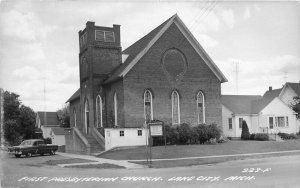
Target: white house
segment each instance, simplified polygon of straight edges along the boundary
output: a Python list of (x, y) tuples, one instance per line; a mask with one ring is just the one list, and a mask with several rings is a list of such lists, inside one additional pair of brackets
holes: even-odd
[(56, 112), (37, 112), (36, 119), (36, 127), (41, 129), (43, 133), (43, 137), (46, 138), (50, 138), (51, 128), (55, 127), (59, 127), (59, 120), (58, 116)]
[(64, 128), (58, 127), (52, 127), (50, 133), (50, 137), (52, 141), (53, 142), (51, 143), (59, 146), (61, 146), (65, 145), (65, 133)]
[(287, 99), (288, 92), (286, 95), (283, 91), (284, 86), (282, 89), (278, 89), (272, 90), (271, 86), (268, 91), (262, 96), (256, 95), (222, 95), (222, 117), (223, 131), (226, 136), (235, 137), (240, 137), (242, 129), (242, 122), (244, 119), (247, 123), (250, 133), (258, 133), (262, 132), (269, 133), (276, 132), (295, 133), (299, 131), (299, 122), (296, 118), (296, 113), (291, 109), (289, 105), (284, 102), (280, 97), (281, 94)]

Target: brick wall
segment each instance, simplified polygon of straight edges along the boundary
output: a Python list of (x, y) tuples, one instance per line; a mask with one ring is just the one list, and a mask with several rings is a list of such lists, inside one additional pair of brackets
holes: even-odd
[[(154, 93), (153, 106), (153, 118), (162, 120), (167, 123), (171, 122), (172, 113), (171, 104), (171, 92), (175, 89), (179, 92), (180, 98), (181, 123), (197, 124), (197, 104), (196, 95), (199, 90), (203, 91), (205, 96), (206, 112), (206, 123), (216, 123), (221, 127), (221, 103), (220, 99), (221, 95), (221, 83), (188, 42), (187, 40), (183, 39), (183, 36), (174, 24), (173, 24), (154, 45), (148, 52), (132, 69), (124, 78), (124, 104), (125, 127), (140, 127), (144, 122), (144, 106), (143, 93), (147, 88), (151, 88)], [(188, 64), (186, 72), (181, 80), (177, 82), (174, 82), (168, 79), (162, 68), (161, 61), (164, 52), (171, 48), (176, 48), (184, 54)]]
[[(107, 86), (105, 86), (106, 94), (106, 112), (107, 114), (106, 119), (107, 123), (107, 127), (112, 127), (116, 124), (122, 127), (124, 127), (125, 123), (124, 114), (127, 110), (124, 106), (124, 93), (123, 80), (119, 80)], [(118, 122), (113, 124), (112, 123), (112, 112), (114, 116), (114, 95), (115, 91), (117, 94), (117, 105), (118, 105), (117, 109), (118, 114), (117, 118)]]
[(70, 102), (70, 127), (74, 127), (75, 126), (75, 122), (74, 111), (75, 109), (76, 115), (76, 126), (77, 126), (79, 130), (83, 130), (83, 124), (81, 122), (81, 113), (80, 104), (80, 100), (79, 98), (75, 100)]

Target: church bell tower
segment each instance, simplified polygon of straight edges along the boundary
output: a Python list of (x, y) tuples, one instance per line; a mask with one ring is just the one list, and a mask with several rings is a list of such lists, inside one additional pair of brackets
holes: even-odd
[[(122, 57), (121, 55), (122, 51), (120, 43), (120, 25), (113, 25), (113, 27), (108, 27), (96, 26), (94, 22), (87, 21), (85, 30), (79, 30), (79, 47), (80, 51), (79, 56), (80, 89), (81, 122), (83, 123), (83, 132), (90, 135), (90, 129), (97, 126), (95, 115), (96, 103), (96, 98), (99, 94), (101, 97), (104, 104), (105, 102), (105, 93), (103, 85), (102, 87), (103, 82), (111, 73), (116, 67), (120, 65), (122, 61)], [(102, 115), (105, 117), (106, 114), (104, 106)], [(107, 121), (103, 121), (104, 127), (106, 122)]]

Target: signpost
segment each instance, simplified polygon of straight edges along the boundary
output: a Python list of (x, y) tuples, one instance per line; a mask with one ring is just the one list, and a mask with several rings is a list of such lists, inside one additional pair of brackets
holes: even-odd
[[(165, 130), (165, 127), (163, 122), (161, 121), (154, 121), (156, 122), (151, 122), (147, 124), (148, 132), (149, 132), (148, 135), (149, 154), (149, 167), (153, 166), (152, 165), (152, 153), (151, 149), (152, 145), (152, 136), (154, 137), (165, 136), (165, 149), (166, 147), (166, 135), (164, 134)], [(147, 163), (148, 161), (148, 156), (147, 157)], [(148, 154), (148, 150), (147, 153)]]

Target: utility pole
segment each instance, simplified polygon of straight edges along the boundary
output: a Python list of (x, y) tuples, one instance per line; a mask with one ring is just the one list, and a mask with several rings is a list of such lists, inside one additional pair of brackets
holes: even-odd
[(236, 76), (236, 93), (238, 96), (238, 83), (239, 79), (238, 81), (239, 71), (239, 63), (241, 62), (238, 61), (233, 62), (235, 65), (235, 70), (232, 72), (235, 72)]
[(287, 82), (288, 74), (287, 76), (287, 71), (284, 71), (284, 78), (283, 76), (284, 80), (284, 84), (285, 83)]
[(4, 91), (1, 87), (0, 90), (0, 147), (1, 149), (4, 148), (4, 141), (5, 143), (4, 136), (4, 127), (3, 129), (4, 125), (4, 110), (3, 105), (4, 107), (3, 103), (4, 105)]
[(44, 95), (44, 125), (47, 125), (47, 120), (46, 115), (47, 117), (46, 110), (46, 86), (45, 85), (46, 79), (45, 75), (43, 78), (44, 84), (43, 82), (44, 87), (43, 91)]

